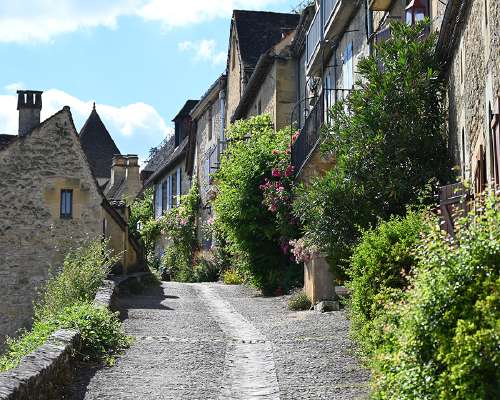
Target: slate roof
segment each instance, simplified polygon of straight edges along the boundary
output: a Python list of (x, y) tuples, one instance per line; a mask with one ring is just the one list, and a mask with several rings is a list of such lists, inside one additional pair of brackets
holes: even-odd
[(94, 107), (91, 113), (80, 132), (80, 139), (82, 147), (91, 167), (92, 171), (97, 178), (111, 178), (111, 170), (113, 155), (120, 154), (119, 150)]
[(194, 100), (190, 99), (191, 100), (187, 100), (183, 107), (181, 109), (172, 121), (176, 121), (179, 118), (185, 117), (189, 115), (190, 111), (198, 104), (198, 100)]
[(107, 199), (111, 202), (115, 201), (119, 201), (123, 199), (123, 195), (125, 190), (125, 178), (122, 178), (115, 182), (113, 186), (107, 187), (104, 191), (104, 193)]
[(164, 140), (151, 156), (148, 161), (146, 165), (143, 169), (145, 171), (150, 171), (154, 172), (166, 161), (175, 147), (175, 139), (174, 134)]
[(17, 138), (17, 135), (0, 134), (0, 150), (2, 150), (8, 146), (11, 142)]
[(254, 11), (234, 10), (233, 15), (233, 20), (235, 24), (241, 57), (245, 68), (254, 68), (259, 60), (260, 56), (276, 44), (283, 38), (283, 34), (295, 29), (299, 22), (300, 18), (300, 14), (276, 13), (272, 12)]
[(148, 187), (156, 181), (157, 179), (162, 177), (165, 173), (169, 172), (169, 168), (177, 161), (186, 154), (188, 142), (189, 137), (185, 137), (179, 146), (173, 148), (169, 148), (164, 150), (165, 154), (163, 158), (162, 163), (157, 167), (155, 171), (148, 179), (144, 184), (144, 187)]

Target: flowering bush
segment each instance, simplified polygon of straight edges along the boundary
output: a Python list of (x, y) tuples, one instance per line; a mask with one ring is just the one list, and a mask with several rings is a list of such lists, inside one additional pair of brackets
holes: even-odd
[(161, 268), (162, 272), (168, 271), (172, 279), (180, 281), (195, 281), (195, 275), (193, 259), (195, 251), (197, 247), (196, 222), (196, 218), (199, 201), (199, 195), (198, 186), (195, 180), (188, 194), (182, 197), (179, 206), (168, 211), (160, 220), (161, 230), (169, 242), (163, 255)]
[[(291, 170), (288, 166), (288, 148), (290, 141), (289, 131), (275, 131), (268, 116), (258, 116), (247, 120), (239, 121), (229, 127), (227, 135), (233, 141), (222, 157), (220, 168), (214, 177), (219, 192), (213, 202), (216, 218), (215, 227), (223, 235), (232, 258), (232, 265), (240, 269), (243, 276), (248, 276), (253, 284), (267, 293), (275, 293), (276, 288), (289, 286), (291, 271), (298, 273), (298, 268), (291, 264), (288, 246), (289, 239), (294, 237), (289, 232), (289, 222), (291, 195)], [(287, 254), (282, 254), (285, 249)]]
[(315, 256), (319, 255), (319, 249), (316, 245), (312, 244), (308, 241), (306, 237), (303, 237), (296, 240), (291, 240), (289, 244), (290, 244), (292, 253), (296, 262), (299, 263), (304, 263), (309, 261)]

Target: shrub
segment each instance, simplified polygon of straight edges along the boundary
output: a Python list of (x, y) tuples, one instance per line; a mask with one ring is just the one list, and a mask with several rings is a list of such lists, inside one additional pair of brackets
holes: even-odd
[(224, 270), (223, 276), (223, 280), (224, 284), (231, 285), (240, 285), (244, 283), (244, 278), (237, 269), (232, 268), (225, 271)]
[(120, 320), (116, 314), (103, 307), (96, 307), (92, 303), (80, 302), (66, 308), (56, 320), (56, 323), (60, 328), (73, 329), (80, 331), (81, 339), (79, 351), (80, 351), (84, 361), (95, 361), (102, 360), (109, 364), (113, 362), (116, 353), (126, 348), (130, 345), (130, 340), (123, 332)]
[(149, 267), (153, 268), (157, 267), (157, 258), (155, 252), (155, 244), (160, 235), (160, 226), (154, 217), (153, 194), (153, 188), (149, 188), (145, 190), (142, 198), (136, 198), (130, 205), (130, 214), (128, 223), (130, 233), (136, 237), (142, 243), (144, 250), (144, 254)]
[(331, 121), (322, 132), (323, 142), (320, 150), (328, 155), (335, 154), (335, 170), (313, 181), (309, 188), (299, 188), (294, 211), (303, 224), (304, 229), (329, 256), (333, 266), (346, 267), (352, 247), (359, 240), (360, 229), (374, 226), (379, 218), (386, 219), (393, 215), (404, 215), (407, 206), (420, 202), (420, 193), (430, 182), (434, 185), (450, 180), (450, 163), (446, 146), (444, 84), (439, 78), (439, 65), (435, 55), (436, 34), (431, 34), (422, 39), (422, 33), (428, 26), (426, 22), (410, 26), (400, 23), (391, 24), (391, 38), (375, 46), (374, 54), (359, 61), (357, 68), (361, 79), (345, 102), (338, 102), (330, 111)]
[(98, 289), (109, 272), (112, 265), (116, 262), (117, 258), (112, 256), (107, 243), (98, 238), (87, 242), (74, 249), (69, 251), (65, 258), (61, 269), (53, 271), (52, 275), (42, 289), (39, 302), (35, 306), (35, 319), (40, 320), (49, 318), (60, 313), (66, 307), (78, 301), (89, 301), (93, 300)]
[(52, 321), (36, 321), (30, 331), (21, 331), (16, 338), (7, 338), (6, 343), (6, 348), (4, 354), (0, 356), (0, 373), (16, 367), (20, 363), (21, 359), (45, 343), (48, 337), (57, 329), (57, 325)]
[(411, 211), (404, 217), (394, 217), (385, 222), (381, 221), (377, 227), (363, 232), (359, 243), (355, 248), (352, 255), (348, 272), (350, 279), (348, 286), (351, 292), (350, 307), (351, 330), (365, 352), (370, 352), (379, 345), (384, 336), (384, 332), (378, 331), (385, 316), (380, 315), (386, 313), (386, 307), (402, 296), (402, 292), (409, 286), (409, 275), (416, 263), (415, 248), (418, 242), (420, 233), (423, 229), (423, 220), (422, 215), (416, 212)]
[(389, 325), (388, 329), (393, 331), (396, 340), (379, 348), (373, 361), (374, 383), (374, 399), (492, 399), (498, 397), (500, 377), (500, 294), (500, 211), (498, 207), (498, 198), (490, 197), (485, 207), (459, 222), (456, 236), (453, 241), (443, 233), (435, 222), (431, 225), (417, 251), (418, 263), (412, 285), (402, 304), (396, 307), (397, 325)]
[(288, 302), (288, 308), (293, 311), (308, 310), (310, 309), (312, 304), (310, 300), (306, 294), (302, 291), (300, 291), (296, 293), (292, 295), (292, 296)]
[(221, 271), (219, 268), (218, 261), (213, 251), (200, 251), (195, 256), (194, 277), (196, 282), (214, 282), (218, 281)]
[(161, 229), (168, 241), (161, 263), (161, 269), (168, 272), (173, 280), (184, 282), (195, 282), (193, 257), (197, 247), (196, 223), (196, 219), (199, 201), (199, 195), (198, 186), (196, 180), (190, 189), (189, 193), (181, 198), (180, 205), (168, 211), (160, 220)]
[(96, 308), (91, 303), (114, 261), (110, 254), (106, 243), (96, 238), (67, 253), (62, 267), (58, 273), (54, 273), (42, 289), (39, 303), (34, 303), (35, 315), (33, 327), (30, 331), (22, 331), (17, 338), (7, 338), (7, 344), (5, 353), (0, 359), (0, 372), (16, 367), (22, 358), (41, 346), (54, 331), (61, 328), (79, 329), (82, 338), (80, 351), (84, 359), (101, 359), (107, 362), (111, 362), (114, 353), (126, 347), (128, 341), (121, 330), (120, 322), (114, 314), (105, 309)]
[(290, 141), (289, 133), (285, 131), (275, 132), (269, 116), (265, 115), (239, 121), (229, 127), (227, 135), (231, 143), (222, 158), (220, 167), (214, 176), (218, 192), (213, 204), (216, 216), (215, 225), (224, 237), (232, 257), (231, 265), (240, 269), (244, 274), (248, 274), (250, 281), (263, 292), (272, 293), (278, 286), (287, 286), (286, 273), (291, 269), (298, 271), (297, 267), (290, 262), (290, 255), (288, 247), (288, 238), (284, 236), (282, 213), (277, 213), (279, 207), (274, 208), (273, 203), (279, 199), (264, 187), (270, 181), (272, 185), (279, 184), (277, 174), (285, 174), (283, 162), (289, 158), (287, 152)]

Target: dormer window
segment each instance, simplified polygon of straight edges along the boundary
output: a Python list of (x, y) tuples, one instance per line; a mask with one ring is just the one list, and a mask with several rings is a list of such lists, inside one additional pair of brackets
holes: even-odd
[(405, 20), (408, 25), (413, 25), (424, 19), (428, 14), (428, 0), (411, 0), (407, 2), (407, 6), (405, 10)]

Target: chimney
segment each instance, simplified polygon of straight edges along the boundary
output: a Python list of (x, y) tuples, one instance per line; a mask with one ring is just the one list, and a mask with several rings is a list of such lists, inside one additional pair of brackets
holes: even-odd
[(42, 107), (42, 91), (24, 90), (17, 91), (18, 97), (18, 101), (17, 110), (19, 110), (19, 136), (24, 136), (28, 133), (35, 127), (40, 124), (40, 114)]
[(126, 174), (126, 170), (127, 166), (126, 157), (118, 154), (119, 155), (114, 155), (112, 162), (111, 174), (110, 187), (114, 185), (120, 181), (121, 180), (125, 178)]
[(131, 201), (135, 198), (141, 189), (141, 183), (139, 170), (138, 157), (137, 155), (130, 154), (126, 156), (127, 161), (126, 178), (125, 185), (126, 183), (125, 194)]

